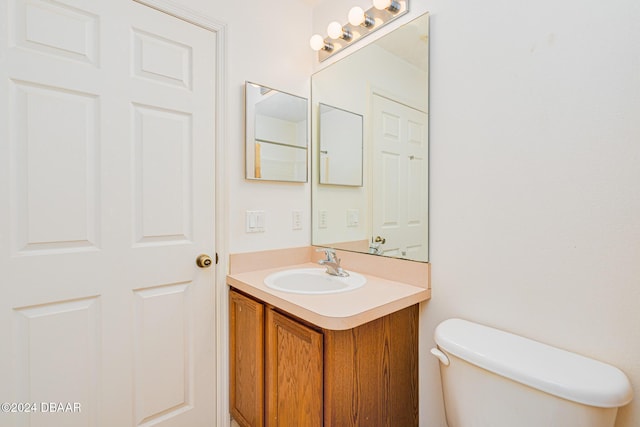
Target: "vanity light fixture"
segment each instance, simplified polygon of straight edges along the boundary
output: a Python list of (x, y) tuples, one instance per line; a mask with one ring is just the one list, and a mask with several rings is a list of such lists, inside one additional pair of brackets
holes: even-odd
[(329, 24), (327, 28), (328, 37), (324, 37), (319, 34), (313, 35), (310, 40), (310, 45), (313, 50), (318, 51), (318, 57), (321, 62), (358, 40), (379, 29), (407, 13), (409, 10), (409, 0), (373, 0), (373, 6), (366, 11), (359, 7), (354, 7), (349, 11), (348, 18), (348, 23), (341, 25), (338, 21), (334, 21)]

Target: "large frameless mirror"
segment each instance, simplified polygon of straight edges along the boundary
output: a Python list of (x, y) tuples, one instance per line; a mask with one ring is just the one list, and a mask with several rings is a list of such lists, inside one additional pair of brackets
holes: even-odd
[[(428, 258), (428, 48), (429, 17), (426, 13), (314, 74), (312, 78), (311, 110), (312, 114), (312, 243), (315, 245), (426, 262)], [(362, 117), (362, 146), (361, 157), (352, 153), (337, 154), (340, 161), (352, 161), (349, 167), (356, 171), (362, 166), (361, 183), (346, 185), (326, 180), (326, 176), (335, 157), (323, 142), (323, 134), (335, 135), (335, 141), (346, 139), (347, 130), (336, 124), (325, 130), (326, 106)]]
[(246, 179), (278, 181), (307, 182), (308, 114), (308, 103), (307, 99), (246, 81), (245, 88)]

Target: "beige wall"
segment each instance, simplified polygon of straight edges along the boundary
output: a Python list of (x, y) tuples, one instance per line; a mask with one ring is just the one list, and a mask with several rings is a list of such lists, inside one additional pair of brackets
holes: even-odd
[(444, 425), (440, 404), (437, 363), (427, 354), (435, 324), (449, 317), (460, 317), (502, 328), (616, 365), (628, 375), (638, 395), (633, 403), (619, 411), (617, 427), (640, 426), (640, 180), (640, 25), (640, 8), (635, 0), (621, 0), (613, 2), (544, 0), (537, 2), (442, 2), (430, 1), (431, 18), (431, 248), (433, 300), (422, 310), (421, 424), (428, 427)]

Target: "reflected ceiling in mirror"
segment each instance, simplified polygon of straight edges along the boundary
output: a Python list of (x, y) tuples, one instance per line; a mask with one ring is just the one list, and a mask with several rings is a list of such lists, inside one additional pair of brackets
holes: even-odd
[(246, 81), (245, 90), (246, 178), (260, 180), (302, 182), (307, 182), (308, 112), (308, 103), (307, 99)]
[[(316, 245), (424, 262), (428, 261), (428, 40), (429, 17), (425, 14), (407, 23), (313, 75), (311, 104), (312, 122), (312, 243)], [(352, 170), (362, 167), (362, 186), (322, 185), (323, 161), (322, 132), (321, 103), (362, 116), (363, 133), (362, 158), (348, 156)], [(331, 132), (338, 135), (343, 130), (336, 126)]]

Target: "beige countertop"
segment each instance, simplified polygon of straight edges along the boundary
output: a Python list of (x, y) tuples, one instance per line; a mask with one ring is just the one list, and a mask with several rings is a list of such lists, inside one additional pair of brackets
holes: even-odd
[(265, 277), (272, 273), (293, 268), (315, 268), (320, 267), (315, 263), (310, 262), (294, 265), (233, 273), (227, 275), (227, 282), (230, 286), (324, 329), (335, 330), (343, 330), (350, 329), (418, 303), (430, 299), (430, 289), (366, 274), (362, 271), (352, 270), (365, 276), (367, 281), (362, 287), (341, 293), (308, 295), (277, 291), (266, 286), (264, 282)]

